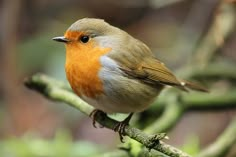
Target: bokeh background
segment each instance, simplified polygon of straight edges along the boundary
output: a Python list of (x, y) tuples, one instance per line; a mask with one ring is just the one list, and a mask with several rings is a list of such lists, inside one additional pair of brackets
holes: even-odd
[[(72, 23), (81, 18), (88, 17), (101, 18), (114, 25), (123, 29), (144, 42), (150, 47), (158, 58), (174, 71), (191, 63), (191, 58), (196, 52), (202, 51), (198, 57), (199, 62), (206, 60), (205, 51), (212, 51), (218, 60), (235, 63), (236, 61), (235, 0), (229, 0), (121, 0), (117, 1), (113, 0), (23, 0), (0, 0), (0, 7), (0, 66), (0, 156), (46, 156), (54, 150), (61, 154), (71, 152), (85, 153), (77, 156), (85, 156), (97, 152), (114, 148), (119, 142), (118, 135), (107, 129), (93, 129), (91, 119), (74, 109), (62, 103), (56, 103), (48, 100), (39, 94), (24, 87), (23, 83), (24, 79), (38, 72), (42, 72), (61, 80), (66, 81), (64, 69), (65, 53), (64, 45), (50, 40), (56, 36), (61, 36)], [(196, 149), (204, 148), (212, 142), (224, 130), (236, 113), (234, 109), (227, 109), (222, 111), (213, 109), (205, 111), (193, 111), (187, 112), (184, 117), (168, 132), (170, 139), (168, 143), (181, 148), (189, 144)], [(215, 86), (219, 85), (221, 91), (231, 85), (222, 80), (215, 80)], [(201, 47), (206, 38), (213, 38), (215, 42)], [(236, 152), (233, 148), (228, 156), (236, 156)]]

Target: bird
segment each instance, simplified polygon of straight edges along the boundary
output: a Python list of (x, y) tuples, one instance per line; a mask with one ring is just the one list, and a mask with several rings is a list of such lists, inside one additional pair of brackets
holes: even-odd
[[(54, 37), (53, 40), (64, 43), (65, 44), (66, 52), (65, 71), (67, 79), (73, 91), (83, 100), (94, 107), (95, 109), (90, 115), (94, 117), (95, 114), (99, 112), (111, 114), (114, 113), (129, 113), (129, 116), (115, 126), (114, 130), (120, 133), (121, 142), (124, 134), (124, 128), (128, 125), (133, 113), (141, 112), (147, 109), (154, 101), (163, 89), (167, 86), (176, 87), (184, 91), (188, 91), (190, 89), (205, 92), (207, 92), (207, 89), (201, 85), (187, 81), (179, 79), (167, 68), (163, 62), (156, 58), (148, 46), (141, 41), (131, 36), (131, 35), (117, 27), (111, 25), (102, 19), (92, 18), (82, 18), (72, 24), (66, 31), (64, 36)], [(93, 124), (95, 124), (95, 120), (93, 119)]]

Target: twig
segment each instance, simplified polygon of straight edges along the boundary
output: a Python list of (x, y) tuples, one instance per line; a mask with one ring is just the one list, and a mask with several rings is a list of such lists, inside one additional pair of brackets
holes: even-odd
[(229, 3), (228, 4), (225, 0), (221, 0), (221, 2), (217, 9), (215, 13), (216, 15), (212, 24), (209, 30), (204, 38), (202, 39), (194, 57), (193, 58), (195, 62), (199, 67), (203, 68), (207, 65), (214, 55), (214, 54), (218, 48), (219, 49), (224, 44), (224, 40), (230, 35), (233, 30), (235, 30), (235, 10), (233, 5)]
[(214, 94), (213, 92), (208, 94), (209, 95), (205, 95), (201, 93), (194, 93), (183, 96), (182, 99), (183, 104), (187, 109), (192, 110), (196, 110), (219, 109), (236, 108), (236, 89), (233, 89), (229, 91), (224, 93), (223, 94), (219, 92), (217, 93), (215, 92)]
[(230, 80), (236, 80), (236, 73), (235, 68), (236, 64), (235, 63), (231, 63), (228, 61), (224, 61), (226, 62), (221, 61), (220, 63), (210, 63), (203, 71), (200, 67), (192, 69), (192, 70), (185, 73), (186, 74), (188, 75), (188, 78), (193, 78), (200, 79), (198, 78), (211, 79), (217, 79), (222, 78)]
[[(179, 100), (181, 104), (179, 107), (183, 107), (183, 110), (198, 110), (215, 109), (219, 109), (236, 108), (236, 88), (235, 90), (234, 88), (229, 90), (224, 93), (211, 91), (212, 92), (208, 94), (202, 93), (193, 92), (185, 93), (181, 93), (180, 97), (179, 95)], [(164, 110), (164, 106), (168, 105), (168, 103), (169, 95), (165, 94), (167, 95), (161, 95), (157, 101), (150, 107), (150, 110), (154, 110), (163, 108)]]
[(163, 8), (168, 6), (173, 5), (177, 3), (179, 3), (185, 0), (164, 0), (166, 1), (160, 0), (149, 0), (149, 4), (151, 8), (152, 7), (156, 9), (159, 8)]
[(174, 102), (167, 104), (167, 105), (164, 111), (164, 112), (160, 118), (159, 118), (154, 122), (146, 128), (145, 129), (144, 131), (148, 133), (163, 132), (165, 132), (176, 124), (177, 121), (182, 117), (184, 109), (182, 105), (177, 103), (178, 102)]
[(185, 59), (183, 61), (179, 58), (181, 61), (181, 65), (186, 67), (186, 63), (190, 62), (191, 57), (192, 53), (197, 45), (199, 41), (204, 34), (204, 31), (206, 27), (208, 22), (211, 18), (211, 15), (215, 8), (219, 3), (220, 0), (213, 0), (215, 1), (209, 0), (199, 0), (197, 1), (193, 1), (190, 6), (189, 11), (183, 24), (183, 26), (180, 26), (180, 29), (177, 38), (174, 43), (175, 43), (171, 51), (174, 52), (178, 52), (178, 56), (181, 56), (181, 59), (184, 55)]
[(230, 149), (236, 142), (236, 135), (235, 137), (236, 131), (236, 116), (234, 119), (228, 127), (220, 136), (216, 141), (200, 153), (197, 157), (220, 157), (225, 156)]
[(202, 69), (203, 68), (197, 65), (193, 66), (188, 66), (184, 67), (177, 71), (176, 72), (178, 75), (178, 77), (188, 79), (197, 79), (195, 80), (204, 79), (211, 79), (218, 80), (221, 78), (231, 80), (236, 80), (236, 73), (235, 68), (236, 64), (227, 60), (221, 59), (220, 62), (212, 62), (208, 64), (206, 68)]
[[(65, 89), (58, 87), (56, 83), (54, 82), (58, 82), (53, 79), (41, 74), (36, 74), (30, 78), (25, 81), (25, 85), (31, 89), (35, 90), (46, 96), (48, 98), (52, 100), (63, 102), (64, 102), (77, 109), (78, 109), (85, 114), (88, 115), (92, 112), (93, 108), (85, 102), (83, 101), (77, 96), (71, 92)], [(190, 157), (190, 156), (183, 152), (161, 141), (158, 143), (154, 145), (154, 141), (158, 141), (159, 137), (155, 135), (148, 135), (144, 133), (140, 130), (139, 129), (128, 126), (125, 129), (125, 134), (131, 138), (141, 143), (145, 146), (149, 148), (151, 147), (156, 150), (162, 152), (162, 153), (172, 157)], [(105, 127), (112, 129), (118, 122), (106, 116), (101, 114), (102, 115), (97, 115), (95, 118), (97, 122), (98, 122)]]

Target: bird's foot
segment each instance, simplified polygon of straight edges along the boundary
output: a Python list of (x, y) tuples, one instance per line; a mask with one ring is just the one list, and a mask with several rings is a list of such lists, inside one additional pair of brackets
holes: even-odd
[[(93, 123), (92, 122), (93, 126), (93, 127), (97, 128), (96, 123), (96, 117), (99, 116), (106, 116), (106, 113), (100, 110), (96, 109), (94, 109), (89, 115), (90, 118), (91, 116)], [(100, 125), (100, 128), (104, 127)]]
[(132, 117), (133, 113), (130, 113), (129, 116), (122, 121), (117, 123), (114, 127), (113, 129), (114, 131), (119, 133), (120, 139), (121, 142), (124, 143), (123, 138), (124, 135), (125, 137), (125, 128), (128, 124), (129, 125), (130, 120)]

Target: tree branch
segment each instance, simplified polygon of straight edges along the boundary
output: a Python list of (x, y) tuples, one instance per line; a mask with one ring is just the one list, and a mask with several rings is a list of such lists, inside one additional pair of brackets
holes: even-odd
[(236, 142), (236, 138), (235, 133), (236, 135), (236, 116), (233, 121), (231, 123), (220, 136), (216, 141), (200, 153), (197, 157), (221, 157), (225, 155)]
[[(78, 109), (85, 114), (88, 115), (92, 112), (93, 109), (94, 108), (82, 100), (77, 96), (71, 92), (64, 88), (68, 88), (61, 83), (60, 82), (41, 74), (37, 74), (26, 80), (25, 81), (25, 85), (29, 88), (35, 90), (39, 92), (48, 98), (52, 100), (57, 101), (64, 102), (77, 109)], [(164, 137), (159, 137), (156, 135), (149, 135), (144, 133), (140, 130), (136, 128), (130, 127), (132, 126), (127, 126), (125, 129), (125, 134), (131, 138), (141, 143), (145, 146), (149, 148), (151, 147), (156, 150), (162, 152), (162, 153), (172, 157), (190, 157), (189, 155), (165, 143), (161, 141), (158, 143), (154, 145), (154, 142)], [(111, 129), (115, 128), (113, 127), (119, 122), (117, 121), (112, 119), (102, 114), (98, 114), (95, 118), (97, 122), (98, 122), (105, 127)]]
[[(182, 110), (194, 110), (219, 109), (236, 108), (236, 90), (234, 87), (233, 89), (226, 91), (222, 93), (221, 91), (219, 92), (212, 92), (208, 94), (202, 93), (193, 92), (185, 93), (181, 93), (178, 100), (179, 102), (174, 102), (180, 104), (178, 107), (182, 108)], [(160, 95), (159, 99), (150, 107), (150, 110), (157, 110), (164, 109), (165, 106), (169, 104), (168, 100), (169, 98), (169, 94), (164, 94), (166, 95)]]
[(192, 64), (194, 63), (198, 65), (198, 67), (204, 68), (209, 62), (217, 51), (216, 50), (220, 48), (224, 44), (224, 40), (235, 30), (235, 10), (233, 5), (229, 3), (224, 0), (221, 0), (221, 2), (217, 9), (216, 8), (215, 13), (214, 20), (207, 33), (201, 41), (197, 49), (193, 58)]
[(215, 62), (211, 63), (203, 70), (201, 67), (197, 66), (192, 67), (190, 66), (183, 68), (178, 71), (177, 72), (180, 77), (181, 75), (181, 78), (196, 79), (215, 79), (219, 80), (219, 78), (221, 78), (231, 80), (236, 80), (236, 73), (235, 68), (236, 64), (232, 62), (222, 60), (219, 62)]
[(182, 105), (176, 102), (172, 102), (168, 104), (165, 105), (167, 105), (161, 117), (159, 118), (146, 128), (145, 129), (144, 131), (148, 133), (163, 132), (165, 132), (173, 126), (175, 125), (178, 120), (182, 117), (184, 109)]

